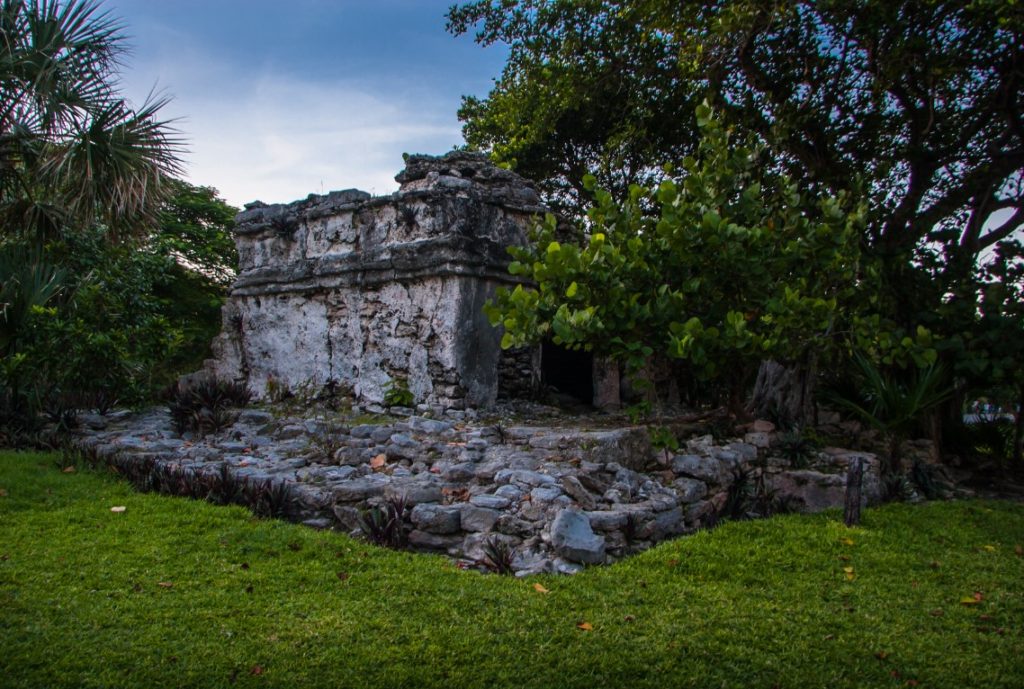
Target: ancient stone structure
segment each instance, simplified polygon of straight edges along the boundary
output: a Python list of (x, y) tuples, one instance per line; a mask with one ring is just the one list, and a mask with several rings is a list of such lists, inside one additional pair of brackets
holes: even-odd
[(285, 205), (248, 204), (237, 219), (238, 275), (223, 313), (223, 331), (214, 344), (215, 359), (207, 362), (207, 372), (220, 378), (244, 381), (257, 398), (271, 396), (278, 390), (315, 391), (329, 385), (341, 386), (362, 403), (382, 403), (390, 392), (410, 391), (414, 403), (452, 409), (491, 406), (499, 393), (499, 372), (519, 387), (537, 380), (536, 364), (527, 356), (502, 360), (499, 331), (489, 324), (482, 308), (497, 286), (515, 282), (507, 272), (509, 245), (524, 243), (534, 215), (545, 212), (533, 187), (518, 175), (491, 165), (482, 155), (457, 152), (440, 157), (412, 156), (397, 178), (401, 189), (392, 195), (372, 198), (365, 192), (351, 190), (313, 196)]
[[(474, 567), (501, 550), (516, 574), (580, 571), (584, 566), (609, 562), (728, 517), (764, 516), (782, 508), (813, 512), (843, 504), (847, 467), (854, 461), (864, 463), (863, 502), (879, 498), (878, 460), (871, 455), (830, 448), (796, 464), (778, 456), (773, 425), (757, 421), (741, 436), (717, 444), (711, 436), (673, 429), (686, 444), (681, 453), (654, 448), (647, 427), (607, 428), (607, 418), (561, 417), (557, 409), (523, 402), (498, 406), (486, 421), (477, 410), (493, 405), (501, 392), (522, 394), (537, 385), (543, 346), (533, 351), (501, 352), (500, 331), (489, 324), (482, 308), (497, 286), (516, 282), (507, 272), (507, 246), (525, 242), (532, 217), (545, 211), (531, 185), (474, 154), (455, 153), (440, 157), (413, 156), (398, 177), (400, 191), (379, 199), (351, 189), (284, 205), (249, 204), (238, 220), (239, 274), (224, 310), (224, 327), (205, 372), (218, 378), (242, 381), (257, 398), (276, 398), (276, 393), (344, 388), (358, 405), (313, 419), (309, 408), (294, 416), (281, 404), (243, 410), (221, 430), (203, 437), (175, 428), (167, 409), (84, 419), (78, 442), (150, 490), (243, 503), (317, 527), (370, 534), (366, 515), (390, 508), (400, 517), (400, 535), (413, 549), (446, 553)], [(618, 406), (623, 379), (611, 361), (570, 358), (548, 347), (551, 382), (607, 408)]]
[[(208, 496), (221, 476), (231, 475), (239, 486), (284, 485), (291, 497), (278, 514), (314, 526), (363, 536), (367, 511), (401, 501), (406, 507), (400, 527), (412, 549), (445, 553), (472, 567), (486, 562), (488, 543), (508, 548), (515, 573), (576, 572), (589, 565), (612, 562), (670, 538), (728, 519), (765, 515), (780, 509), (815, 512), (843, 505), (849, 463), (863, 462), (863, 503), (874, 503), (880, 498), (879, 463), (875, 455), (828, 447), (796, 465), (780, 456), (772, 426), (760, 421), (741, 437), (716, 443), (710, 435), (690, 437), (676, 454), (653, 448), (645, 427), (594, 428), (592, 419), (576, 418), (573, 425), (552, 426), (520, 421), (502, 425), (411, 416), (377, 417), (373, 423), (288, 416), (261, 409), (243, 409), (233, 425), (203, 438), (176, 433), (167, 410), (155, 409), (143, 413), (84, 418), (78, 442), (129, 475), (148, 472), (147, 488), (180, 495)], [(547, 407), (535, 411), (546, 421), (569, 422)], [(250, 489), (232, 498), (251, 505), (259, 500)]]

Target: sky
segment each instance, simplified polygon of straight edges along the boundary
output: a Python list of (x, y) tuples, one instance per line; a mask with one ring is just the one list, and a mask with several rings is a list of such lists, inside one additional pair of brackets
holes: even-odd
[(455, 37), (445, 31), (445, 11), (454, 0), (105, 0), (101, 7), (122, 21), (131, 47), (121, 74), (123, 94), (137, 105), (154, 92), (173, 98), (163, 111), (186, 141), (185, 176), (191, 183), (216, 187), (227, 201), (236, 206), (258, 199), (267, 203), (287, 202), (313, 194), (352, 187), (383, 195), (398, 189), (393, 177), (403, 168), (402, 152), (440, 154), (463, 142), (457, 114), (462, 95), (485, 96), (499, 75), (507, 52), (500, 46), (482, 48), (469, 36)]

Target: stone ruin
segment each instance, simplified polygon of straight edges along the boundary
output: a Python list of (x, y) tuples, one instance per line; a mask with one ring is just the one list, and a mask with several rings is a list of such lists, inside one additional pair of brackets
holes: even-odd
[[(506, 549), (516, 574), (580, 571), (584, 565), (608, 563), (672, 537), (714, 525), (719, 519), (763, 515), (781, 508), (812, 512), (842, 505), (848, 467), (855, 461), (864, 465), (864, 501), (877, 501), (880, 491), (878, 458), (831, 447), (798, 462), (781, 457), (771, 423), (756, 422), (735, 438), (690, 437), (676, 453), (654, 447), (645, 426), (609, 427), (608, 415), (565, 418), (557, 409), (521, 402), (510, 415), (501, 407), (479, 416), (477, 410), (537, 387), (540, 351), (505, 352), (481, 309), (497, 286), (516, 284), (506, 271), (508, 245), (525, 242), (532, 217), (545, 211), (530, 183), (474, 154), (455, 153), (440, 157), (411, 156), (395, 194), (378, 198), (351, 189), (284, 205), (251, 204), (240, 214), (236, 238), (240, 257), (239, 274), (224, 310), (224, 326), (205, 374), (244, 383), (257, 398), (272, 399), (284, 390), (314, 394), (324, 388), (345, 388), (362, 410), (391, 414), (333, 416), (279, 405), (241, 410), (228, 426), (204, 436), (176, 430), (167, 409), (84, 419), (79, 443), (94, 453), (150, 489), (195, 496), (206, 495), (229, 477), (252, 490), (271, 485), (288, 490), (282, 515), (317, 528), (336, 528), (358, 535), (369, 510), (404, 504), (401, 528), (411, 548), (454, 556), (467, 566), (478, 566), (495, 548)], [(578, 371), (611, 380), (609, 397), (618, 400), (618, 377), (593, 364)], [(393, 404), (397, 388), (410, 392), (416, 408)], [(693, 435), (698, 428), (680, 428), (675, 436)]]
[[(555, 410), (545, 408), (541, 419), (458, 421), (405, 413), (359, 419), (308, 418), (310, 414), (252, 408), (242, 410), (230, 426), (202, 437), (176, 432), (166, 408), (85, 419), (79, 443), (129, 477), (146, 474), (139, 483), (151, 490), (195, 497), (206, 494), (227, 473), (247, 496), (263, 485), (285, 486), (290, 496), (286, 510), (278, 514), (316, 528), (332, 528), (360, 537), (369, 510), (404, 504), (401, 526), (408, 548), (452, 556), (464, 567), (480, 567), (492, 546), (508, 549), (511, 568), (518, 576), (545, 572), (574, 573), (589, 565), (610, 563), (676, 536), (712, 526), (724, 519), (764, 516), (778, 509), (814, 512), (843, 505), (848, 465), (856, 460), (864, 463), (863, 498), (871, 503), (880, 499), (879, 460), (873, 455), (828, 447), (798, 464), (777, 455), (770, 424), (753, 424), (742, 437), (717, 442), (710, 435), (690, 437), (676, 454), (653, 448), (644, 427), (601, 428), (594, 418), (559, 419)], [(247, 497), (240, 500), (253, 507), (257, 498)]]
[(223, 312), (223, 329), (205, 370), (218, 378), (244, 382), (257, 398), (272, 397), (282, 391), (314, 391), (338, 385), (363, 404), (381, 405), (392, 391), (408, 390), (416, 404), (445, 409), (484, 408), (493, 405), (499, 394), (519, 393), (537, 383), (539, 362), (531, 352), (502, 353), (499, 330), (490, 325), (482, 307), (498, 286), (516, 283), (507, 271), (509, 245), (525, 243), (530, 223), (545, 210), (533, 186), (518, 175), (490, 164), (483, 155), (457, 152), (439, 157), (409, 156), (406, 169), (397, 175), (400, 190), (378, 198), (357, 190), (337, 191), (288, 204), (249, 203), (237, 219), (238, 276)]

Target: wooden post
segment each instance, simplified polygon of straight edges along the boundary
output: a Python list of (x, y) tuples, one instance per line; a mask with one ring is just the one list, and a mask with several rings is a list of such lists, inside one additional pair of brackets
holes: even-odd
[(862, 485), (864, 466), (863, 458), (855, 456), (849, 460), (846, 482), (844, 513), (844, 520), (847, 527), (854, 526), (860, 524)]

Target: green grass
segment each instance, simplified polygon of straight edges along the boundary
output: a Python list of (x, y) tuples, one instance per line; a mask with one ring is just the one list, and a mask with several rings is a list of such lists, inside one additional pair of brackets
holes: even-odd
[[(1024, 560), (1014, 549), (1024, 542), (1024, 505), (995, 502), (960, 502), (888, 506), (866, 512), (863, 528), (847, 530), (833, 513), (736, 523), (667, 544), (612, 567), (596, 568), (574, 577), (540, 577), (525, 581), (460, 571), (443, 558), (382, 550), (337, 534), (254, 518), (245, 510), (135, 492), (107, 475), (92, 472), (60, 473), (49, 455), (0, 453), (0, 683), (1, 687), (395, 687), (903, 687), (1024, 687)], [(960, 602), (977, 591), (983, 599), (972, 606)]]

